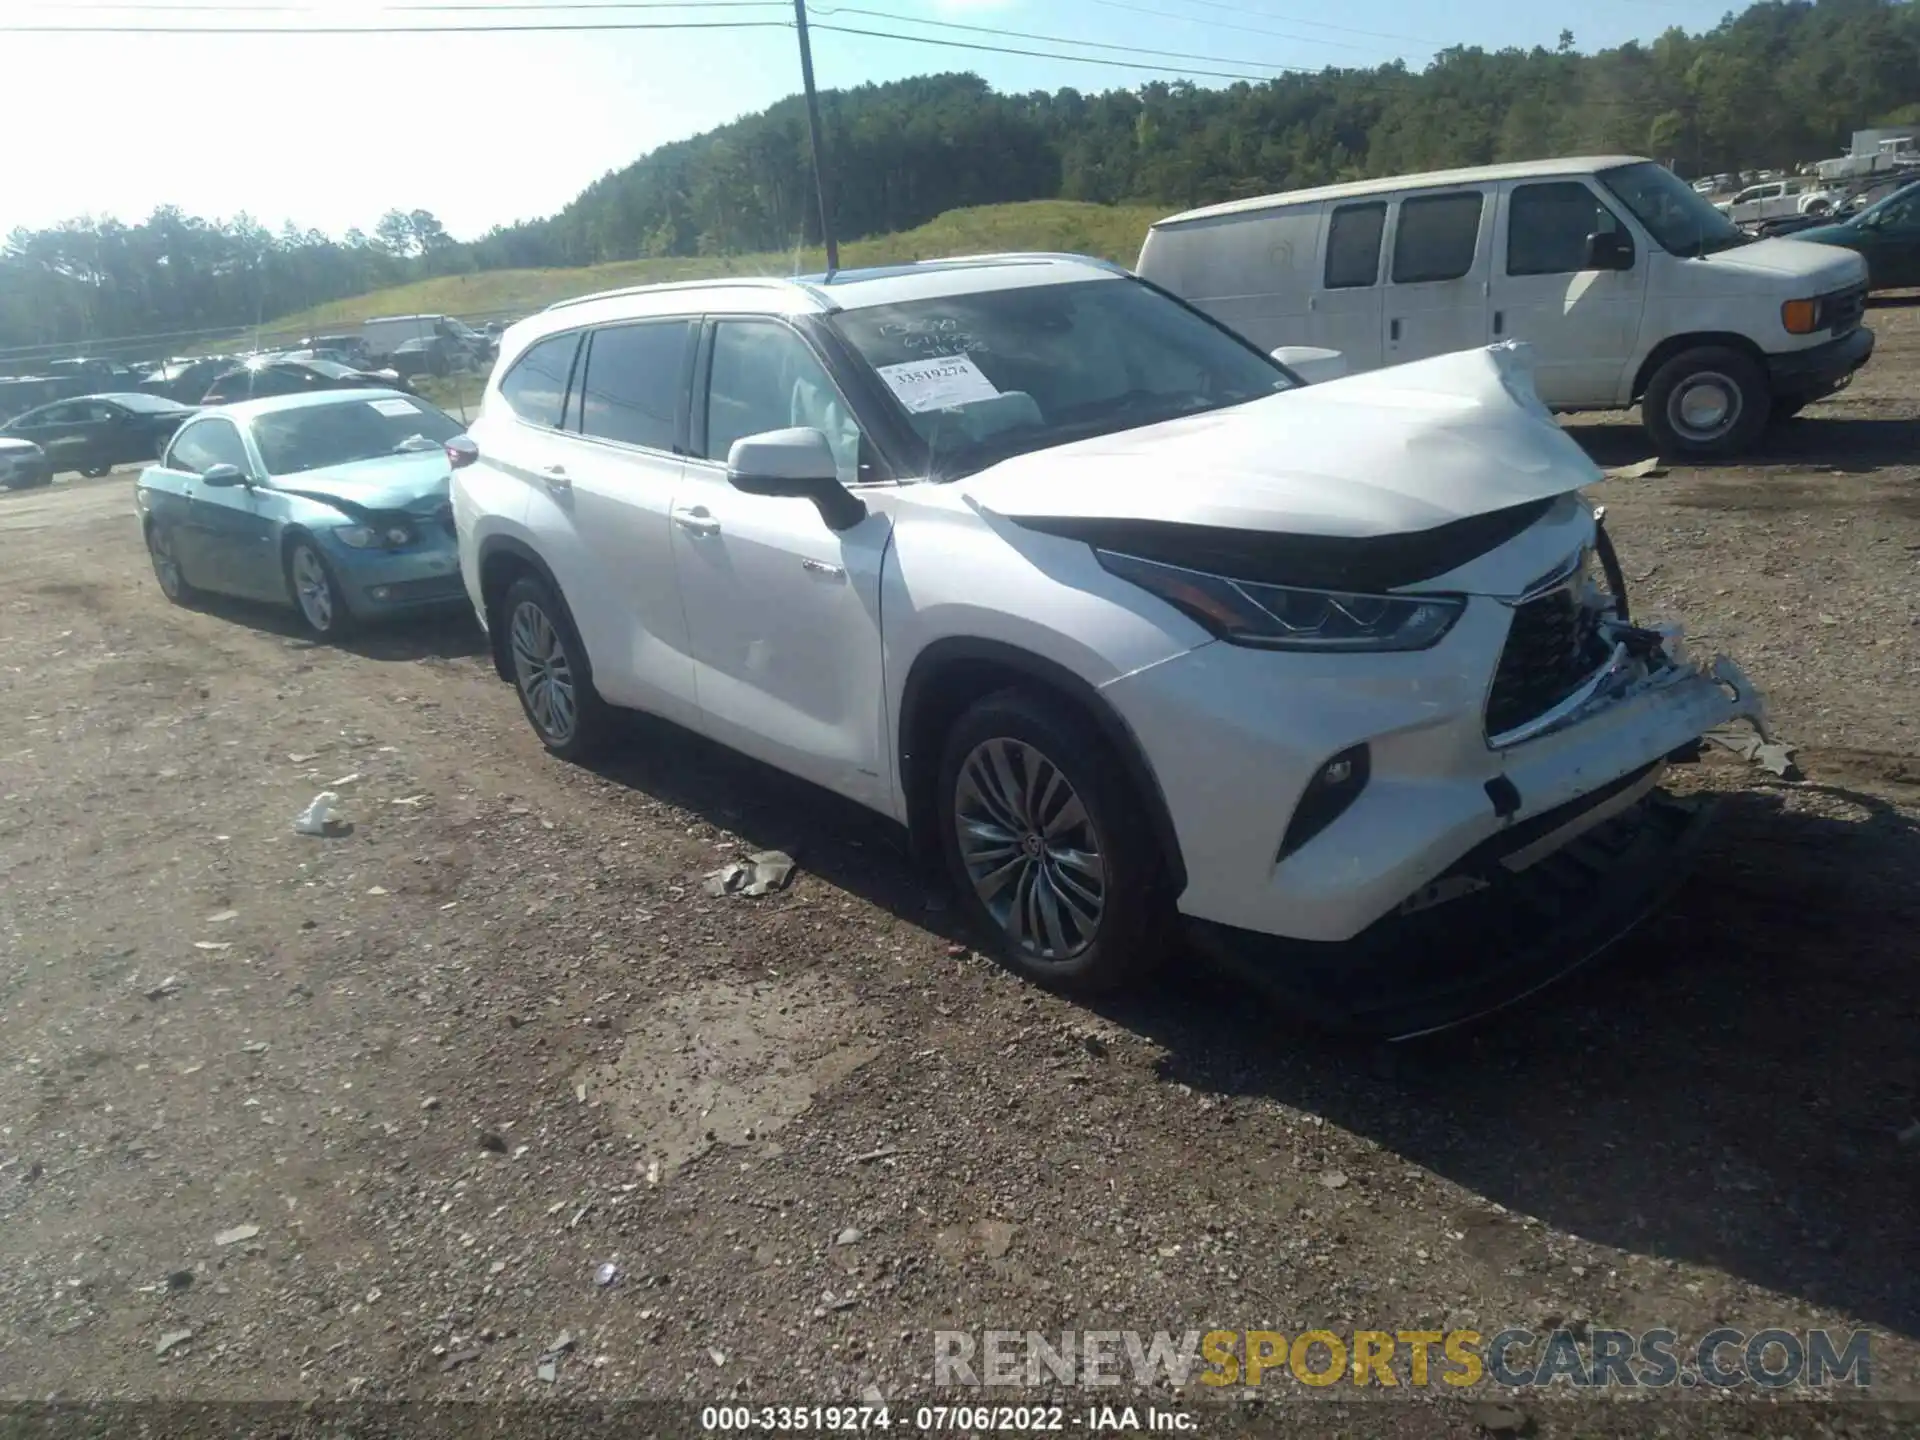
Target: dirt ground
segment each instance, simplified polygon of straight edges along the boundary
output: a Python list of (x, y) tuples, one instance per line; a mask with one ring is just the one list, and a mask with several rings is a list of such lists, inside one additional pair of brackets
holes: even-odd
[[(314, 649), (269, 611), (169, 608), (144, 561), (125, 474), (0, 499), (0, 1398), (741, 1400), (759, 1404), (929, 1398), (935, 1330), (1671, 1327), (1872, 1327), (1876, 1394), (1920, 1399), (1920, 303), (1875, 307), (1882, 350), (1854, 388), (1774, 433), (1763, 461), (1609, 482), (1601, 490), (1641, 615), (1685, 618), (1697, 646), (1734, 652), (1766, 691), (1807, 778), (1789, 783), (1718, 753), (1677, 780), (1727, 797), (1702, 866), (1671, 907), (1588, 973), (1491, 1026), (1425, 1046), (1390, 1075), (1184, 961), (1150, 992), (1094, 1010), (1033, 989), (965, 950), (878, 821), (684, 734), (641, 722), (621, 759), (595, 774), (547, 759), (463, 619)], [(704, 873), (765, 846), (799, 857), (792, 888), (762, 899), (705, 896)], [(1635, 424), (1582, 418), (1576, 433), (1609, 466), (1646, 453)], [(351, 835), (304, 839), (289, 822), (323, 788), (342, 794)], [(1403, 1389), (1374, 1407), (1367, 1434), (1421, 1412)], [(1487, 1421), (1426, 1406), (1425, 1434)], [(1269, 1417), (1307, 1433), (1319, 1423), (1282, 1404)]]

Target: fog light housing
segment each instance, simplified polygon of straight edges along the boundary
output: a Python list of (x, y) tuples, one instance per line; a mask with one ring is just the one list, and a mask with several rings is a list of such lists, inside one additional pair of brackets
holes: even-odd
[(370, 587), (368, 592), (371, 598), (377, 601), (384, 601), (390, 598), (391, 593), (389, 587), (383, 586)]
[(1324, 762), (1309, 782), (1296, 807), (1276, 857), (1276, 864), (1295, 853), (1330, 825), (1349, 808), (1363, 790), (1370, 777), (1370, 748), (1364, 743), (1341, 752)]

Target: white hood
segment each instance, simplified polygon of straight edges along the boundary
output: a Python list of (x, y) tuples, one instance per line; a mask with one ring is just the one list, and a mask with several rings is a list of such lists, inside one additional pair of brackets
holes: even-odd
[(0, 435), (0, 453), (23, 455), (38, 452), (40, 447), (34, 442), (22, 438)]
[(1802, 280), (1803, 284), (1795, 287), (1805, 298), (1867, 281), (1865, 260), (1852, 250), (1775, 236), (1713, 253), (1699, 261), (1715, 271), (1773, 281), (1784, 277)]
[(1598, 481), (1602, 474), (1537, 400), (1528, 346), (1509, 342), (1296, 389), (1240, 406), (1020, 455), (958, 482), (963, 494), (984, 509), (1007, 516), (1148, 520), (1249, 530), (1360, 538), (1412, 532), (1558, 495)]

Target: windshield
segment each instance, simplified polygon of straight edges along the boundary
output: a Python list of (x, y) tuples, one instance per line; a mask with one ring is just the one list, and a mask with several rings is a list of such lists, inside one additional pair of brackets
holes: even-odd
[(1920, 219), (1920, 183), (1898, 189), (1863, 210), (1857, 218), (1855, 223), (1876, 224), (1897, 219), (1904, 221), (1910, 209), (1915, 219)]
[(1634, 215), (1662, 248), (1675, 255), (1685, 257), (1703, 256), (1750, 242), (1749, 237), (1718, 209), (1666, 167), (1649, 160), (1598, 172), (1598, 178)]
[(252, 418), (252, 431), (269, 476), (281, 476), (439, 448), (463, 430), (461, 425), (439, 410), (410, 398), (397, 395), (272, 411)]
[(1294, 382), (1270, 360), (1191, 310), (1139, 282), (1117, 278), (969, 293), (849, 311), (835, 318), (841, 333), (888, 385), (929, 447), (937, 473), (951, 477), (1011, 455), (1241, 403), (1290, 388)]

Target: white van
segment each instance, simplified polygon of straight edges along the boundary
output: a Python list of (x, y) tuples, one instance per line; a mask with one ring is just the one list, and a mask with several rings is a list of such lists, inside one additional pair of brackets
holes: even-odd
[(1151, 227), (1137, 271), (1267, 349), (1307, 346), (1342, 352), (1348, 370), (1361, 371), (1518, 338), (1532, 344), (1540, 399), (1557, 411), (1643, 406), (1646, 427), (1663, 454), (1733, 453), (1753, 441), (1770, 416), (1786, 416), (1845, 384), (1873, 352), (1874, 334), (1862, 324), (1867, 279), (1864, 261), (1849, 251), (1782, 238), (1753, 240), (1670, 170), (1645, 158), (1617, 156), (1531, 162), (1352, 183), (1231, 202), (1172, 216)]
[(443, 341), (451, 354), (465, 359), (469, 364), (476, 363), (488, 349), (484, 338), (456, 318), (438, 314), (420, 314), (376, 317), (363, 322), (361, 336), (364, 346), (374, 359), (386, 363), (407, 341)]

